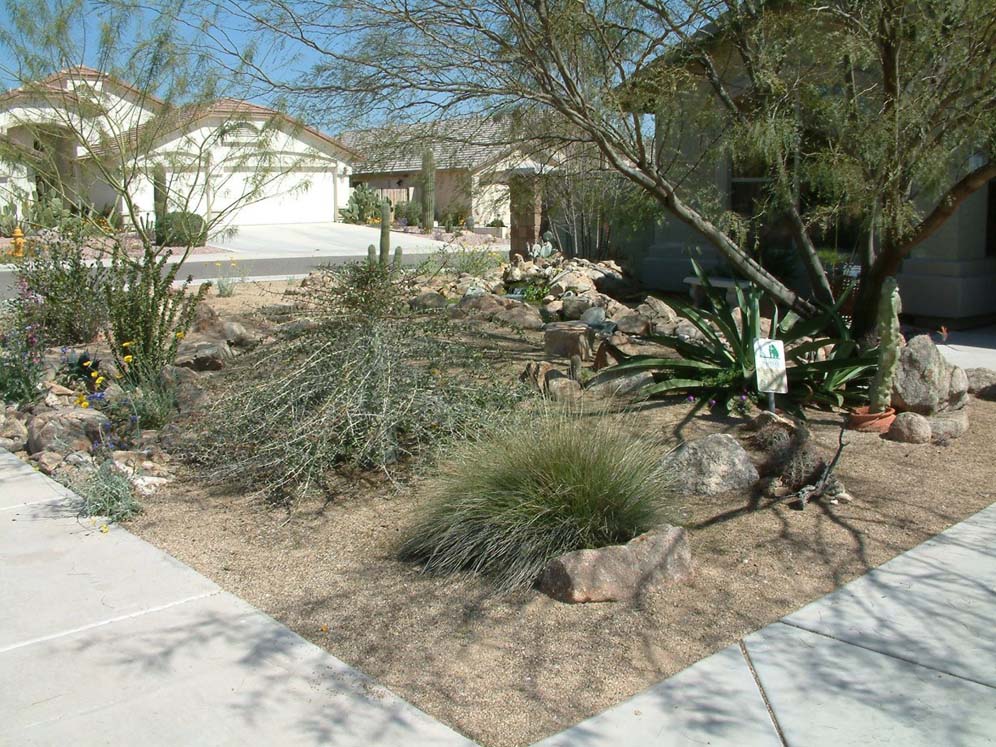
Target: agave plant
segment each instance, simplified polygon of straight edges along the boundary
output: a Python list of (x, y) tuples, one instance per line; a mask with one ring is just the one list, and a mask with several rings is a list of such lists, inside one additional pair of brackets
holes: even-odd
[(726, 303), (725, 292), (714, 287), (700, 267), (692, 262), (711, 308), (698, 308), (683, 301), (669, 299), (668, 303), (700, 332), (702, 339), (686, 339), (673, 335), (654, 335), (650, 340), (674, 350), (681, 357), (669, 358), (641, 355), (628, 356), (616, 350), (620, 362), (600, 372), (593, 383), (649, 370), (655, 375), (640, 393), (644, 397), (682, 394), (709, 404), (723, 412), (729, 412), (747, 397), (757, 397), (754, 340), (764, 337), (781, 339), (785, 346), (789, 394), (783, 398), (782, 405), (798, 412), (803, 405), (841, 407), (853, 399), (862, 400), (866, 397), (867, 382), (875, 366), (874, 351), (862, 351), (851, 337), (839, 310), (845, 298), (813, 319), (804, 320), (791, 311), (782, 319), (775, 305), (769, 331), (762, 327), (760, 308), (765, 295), (754, 285), (746, 289), (736, 288), (736, 306)]

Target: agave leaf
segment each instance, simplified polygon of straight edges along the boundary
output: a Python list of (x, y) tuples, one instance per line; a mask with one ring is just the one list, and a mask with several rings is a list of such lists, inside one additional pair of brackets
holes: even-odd
[(698, 380), (692, 379), (668, 379), (668, 380), (644, 387), (641, 392), (642, 397), (650, 397), (656, 394), (678, 391), (684, 391), (705, 390), (710, 388), (712, 384), (706, 384)]

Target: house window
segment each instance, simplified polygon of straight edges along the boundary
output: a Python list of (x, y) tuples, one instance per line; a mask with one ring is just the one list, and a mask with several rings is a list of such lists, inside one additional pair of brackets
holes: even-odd
[(735, 161), (731, 163), (730, 175), (730, 209), (737, 214), (748, 218), (756, 216), (765, 197), (766, 187), (770, 180), (763, 163), (751, 161), (739, 162)]
[(237, 123), (228, 126), (224, 131), (222, 137), (222, 143), (225, 145), (241, 145), (255, 142), (258, 138), (259, 134), (257, 129), (252, 125), (248, 123)]

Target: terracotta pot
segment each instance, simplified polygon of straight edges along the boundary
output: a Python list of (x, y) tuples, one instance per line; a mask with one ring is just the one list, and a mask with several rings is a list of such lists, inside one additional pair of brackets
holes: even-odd
[(862, 406), (855, 409), (849, 414), (847, 428), (862, 432), (885, 433), (889, 430), (896, 417), (896, 411), (888, 406), (883, 412), (871, 413), (868, 406)]

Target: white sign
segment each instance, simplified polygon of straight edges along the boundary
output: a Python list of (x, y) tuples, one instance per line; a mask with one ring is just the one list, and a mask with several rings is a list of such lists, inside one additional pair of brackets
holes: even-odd
[(754, 350), (757, 384), (759, 392), (787, 393), (788, 389), (784, 345), (782, 341), (762, 338), (754, 341)]

